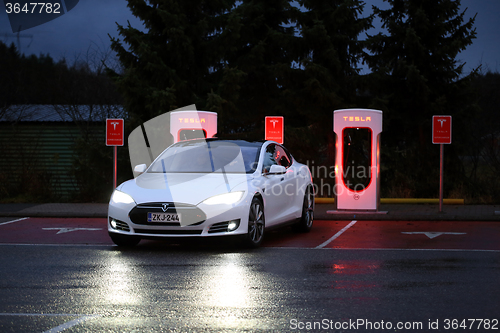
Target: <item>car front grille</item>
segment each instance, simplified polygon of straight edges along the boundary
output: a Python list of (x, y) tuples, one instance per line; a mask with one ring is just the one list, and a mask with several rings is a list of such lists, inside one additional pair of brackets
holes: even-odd
[(139, 204), (130, 211), (129, 216), (131, 221), (135, 224), (144, 225), (167, 226), (181, 226), (180, 222), (148, 222), (147, 219), (148, 212), (161, 213), (172, 213), (181, 215), (182, 223), (185, 227), (187, 225), (192, 226), (202, 224), (206, 219), (206, 214), (200, 209), (193, 205), (168, 202), (167, 203), (161, 202), (153, 202), (151, 203), (145, 203)]
[(136, 234), (137, 233), (146, 234), (154, 234), (179, 235), (197, 235), (201, 234), (203, 230), (169, 230), (149, 229), (135, 229)]

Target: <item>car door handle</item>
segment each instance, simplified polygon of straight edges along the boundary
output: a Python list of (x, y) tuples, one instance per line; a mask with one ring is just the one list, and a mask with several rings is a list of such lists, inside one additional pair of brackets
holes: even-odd
[(282, 177), (280, 181), (283, 181), (284, 180), (284, 176), (283, 179)]

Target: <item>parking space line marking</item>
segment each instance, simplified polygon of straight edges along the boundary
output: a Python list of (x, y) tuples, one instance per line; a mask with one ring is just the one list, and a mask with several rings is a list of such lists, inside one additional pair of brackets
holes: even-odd
[(61, 332), (76, 325), (85, 321), (100, 316), (98, 315), (93, 315), (71, 314), (57, 314), (49, 313), (45, 314), (41, 313), (0, 313), (0, 316), (14, 316), (21, 317), (19, 316), (28, 317), (32, 316), (39, 317), (79, 317), (75, 319), (60, 325), (42, 333), (56, 333)]
[(357, 222), (356, 220), (353, 220), (346, 226), (329, 239), (316, 247), (316, 249), (324, 248), (324, 247), (337, 238), (343, 233)]
[(83, 316), (73, 320), (60, 325), (44, 332), (42, 333), (56, 333), (61, 332), (76, 325), (92, 318), (97, 317), (97, 315), (91, 315), (87, 316)]
[(41, 313), (0, 313), (0, 316), (38, 316), (57, 317), (71, 317), (86, 316), (88, 315), (76, 314), (57, 314), (49, 313), (45, 314)]
[(403, 234), (410, 234), (408, 235), (417, 234), (425, 234), (428, 238), (432, 239), (444, 234), (447, 235), (464, 235), (467, 233), (461, 232), (400, 232)]
[(29, 219), (29, 217), (25, 217), (23, 218), (22, 218), (14, 220), (1, 223), (0, 224), (0, 225), (4, 225), (20, 221), (24, 220)]
[[(407, 248), (409, 249), (401, 248), (319, 248), (320, 250), (336, 250), (347, 251), (351, 250), (358, 251), (440, 251), (445, 252), (443, 251), (456, 252), (485, 252), (500, 253), (500, 250), (484, 249), (430, 249), (424, 248), (420, 249), (416, 248)], [(318, 249), (318, 248), (312, 248), (290, 247), (263, 247), (265, 248), (281, 250), (314, 250)]]
[(60, 230), (55, 234), (59, 234), (66, 233), (76, 231), (99, 231), (104, 229), (102, 228), (74, 228), (64, 227), (60, 227), (58, 228), (42, 228), (42, 230)]
[(487, 252), (500, 253), (500, 250), (486, 249), (446, 249), (418, 248), (334, 248), (332, 249), (328, 248), (324, 250), (354, 250), (359, 251), (357, 250), (379, 251), (426, 251), (459, 252)]
[(118, 246), (114, 244), (93, 244), (83, 243), (63, 244), (52, 243), (43, 244), (39, 244), (19, 243), (0, 243), (0, 246), (52, 246), (57, 247), (59, 246), (70, 247), (113, 247)]

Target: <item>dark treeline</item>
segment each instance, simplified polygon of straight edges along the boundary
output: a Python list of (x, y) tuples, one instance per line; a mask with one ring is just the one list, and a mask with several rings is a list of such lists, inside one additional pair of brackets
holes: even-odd
[[(438, 197), (439, 147), (431, 143), (431, 115), (453, 115), (453, 144), (445, 146), (445, 197), (465, 198), (469, 202), (493, 202), (498, 200), (500, 163), (497, 114), (500, 74), (481, 71), (479, 67), (467, 73), (456, 57), (475, 39), (474, 17), (468, 20), (459, 0), (387, 0), (386, 9), (373, 8), (372, 14), (365, 15), (365, 2), (358, 0), (276, 0), (220, 0), (158, 1), (128, 0), (128, 6), (134, 15), (142, 20), (145, 28), (118, 25), (119, 38), (111, 38), (112, 49), (118, 54), (121, 71), (106, 70), (118, 90), (108, 95), (111, 101), (121, 101), (128, 111), (127, 130), (132, 130), (141, 123), (167, 111), (195, 103), (198, 109), (218, 112), (219, 137), (263, 140), (265, 115), (285, 115), (285, 143), (300, 162), (330, 167), (334, 165), (333, 111), (342, 108), (372, 108), (384, 111), (384, 131), (382, 135), (382, 197)], [(64, 61), (56, 63), (47, 56), (25, 58), (17, 56), (18, 66), (4, 66), (11, 74), (1, 76), (2, 104), (18, 95), (16, 103), (65, 103), (57, 87), (63, 87), (69, 95), (78, 92), (83, 104), (102, 103), (91, 99), (104, 94), (82, 94), (82, 84), (91, 93), (99, 84), (88, 85), (90, 78), (109, 84), (102, 68), (96, 72), (88, 66), (67, 66)], [(382, 31), (374, 35), (366, 34), (375, 21), (382, 21)], [(0, 47), (3, 67), (3, 56), (16, 53), (12, 48)], [(18, 92), (22, 90), (34, 90), (33, 95)], [(331, 177), (323, 183), (334, 183)], [(362, 65), (369, 70), (362, 74)], [(28, 68), (38, 67), (27, 74)]]
[[(334, 165), (334, 138), (332, 130), (332, 113), (335, 109), (358, 107), (384, 110), (384, 124), (382, 158), (382, 195), (392, 197), (437, 197), (439, 173), (439, 147), (431, 144), (431, 115), (453, 115), (453, 144), (446, 147), (446, 196), (466, 198), (494, 198), (499, 186), (478, 187), (479, 178), (487, 182), (493, 164), (486, 162), (484, 137), (477, 133), (482, 111), (488, 115), (492, 110), (481, 109), (485, 91), (479, 87), (489, 75), (481, 75), (477, 69), (468, 74), (456, 57), (475, 39), (474, 16), (468, 20), (459, 0), (387, 0), (386, 10), (374, 7), (371, 15), (364, 15), (365, 3), (359, 0), (281, 0), (157, 1), (127, 0), (132, 13), (143, 21), (146, 30), (118, 25), (119, 39), (112, 38), (112, 47), (117, 53), (125, 72), (114, 77), (131, 115), (131, 126), (178, 107), (195, 103), (199, 109), (216, 111), (219, 115), (219, 136), (262, 139), (264, 115), (284, 115), (286, 124), (285, 137), (286, 143), (301, 161), (330, 166)], [(371, 36), (366, 34), (376, 20), (382, 22), (382, 32)], [(361, 65), (368, 66), (369, 74), (361, 75)], [(488, 135), (495, 135), (494, 125)], [(492, 145), (491, 152), (499, 151)]]
[[(47, 123), (41, 122), (28, 124), (21, 122), (0, 122), (1, 130), (10, 133), (17, 130), (22, 136), (33, 136), (30, 147), (19, 148), (14, 137), (11, 143), (2, 141), (1, 149), (4, 161), (11, 161), (7, 170), (0, 168), (0, 200), (19, 201), (53, 201), (58, 200), (99, 201), (104, 202), (109, 199), (109, 193), (112, 186), (112, 150), (104, 144), (104, 126), (103, 116), (113, 117), (121, 112), (119, 105), (123, 104), (121, 94), (117, 91), (116, 86), (104, 70), (109, 54), (92, 52), (69, 63), (64, 59), (56, 61), (48, 55), (32, 56), (21, 55), (13, 44), (9, 47), (0, 41), (0, 118), (6, 115), (8, 120), (25, 120), (33, 111), (25, 105), (44, 105), (41, 109), (45, 111), (50, 110), (72, 121)], [(71, 175), (77, 191), (68, 197), (61, 198), (58, 191), (60, 178), (55, 174), (53, 164), (59, 160), (58, 153), (49, 156), (37, 149), (46, 138), (39, 137), (58, 135), (59, 131), (73, 140), (71, 151), (74, 158), (65, 173)], [(122, 153), (120, 160), (121, 170), (129, 171), (128, 155)], [(38, 135), (33, 135), (33, 126), (39, 126)], [(131, 177), (131, 172), (126, 172), (120, 180)], [(28, 158), (22, 158), (24, 152), (28, 152)], [(13, 117), (12, 110), (17, 110), (18, 114)], [(44, 115), (38, 115), (33, 119), (38, 119)]]
[(108, 76), (104, 72), (104, 66), (91, 68), (92, 63), (94, 59), (87, 58), (77, 59), (72, 64), (68, 64), (66, 59), (62, 59), (56, 62), (51, 56), (42, 54), (38, 56), (34, 55), (26, 56), (19, 53), (14, 44), (8, 46), (0, 41), (0, 108), (11, 105), (28, 104), (69, 105), (122, 104), (122, 99), (115, 86)]

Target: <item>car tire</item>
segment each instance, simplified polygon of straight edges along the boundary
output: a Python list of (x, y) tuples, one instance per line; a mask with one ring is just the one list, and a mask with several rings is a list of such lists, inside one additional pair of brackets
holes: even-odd
[(311, 186), (308, 186), (305, 193), (303, 202), (301, 219), (300, 217), (299, 221), (294, 225), (294, 230), (298, 232), (304, 232), (302, 233), (308, 232), (312, 229), (314, 217), (314, 192)]
[(249, 213), (248, 227), (248, 231), (245, 237), (245, 245), (250, 248), (256, 248), (260, 246), (264, 237), (265, 225), (265, 220), (264, 209), (262, 201), (258, 198), (254, 197), (251, 203)]
[(123, 247), (133, 247), (137, 245), (140, 242), (141, 238), (134, 236), (123, 235), (109, 232), (110, 233), (108, 233), (113, 242), (118, 246)]

